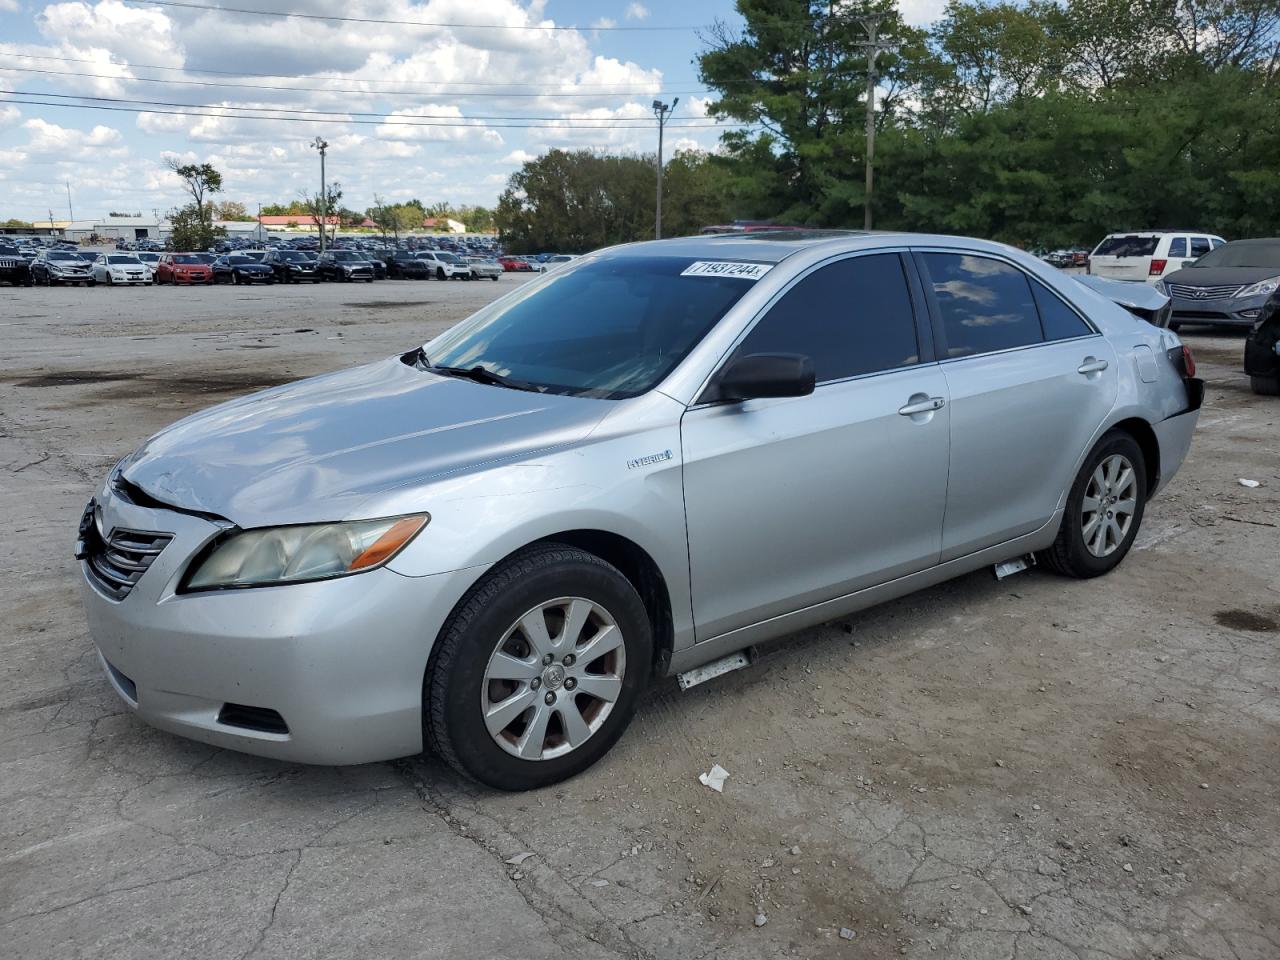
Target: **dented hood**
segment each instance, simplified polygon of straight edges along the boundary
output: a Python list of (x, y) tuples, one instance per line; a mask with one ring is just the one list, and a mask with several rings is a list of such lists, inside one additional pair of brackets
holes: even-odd
[(175, 507), (214, 514), (245, 527), (358, 518), (376, 495), (482, 465), (521, 457), (574, 442), (586, 436), (612, 406), (609, 401), (528, 392), (435, 375), (393, 359), (289, 384), (217, 406), (180, 421), (151, 438), (122, 465), (123, 477), (155, 499)]

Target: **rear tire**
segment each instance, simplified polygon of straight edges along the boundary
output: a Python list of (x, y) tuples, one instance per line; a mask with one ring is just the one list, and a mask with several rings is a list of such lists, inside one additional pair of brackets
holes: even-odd
[[(539, 544), (512, 557), (489, 573), (460, 601), (437, 638), (423, 681), (424, 738), (441, 758), (460, 773), (496, 789), (514, 791), (544, 787), (580, 773), (605, 755), (626, 729), (652, 669), (652, 633), (643, 602), (629, 581), (615, 567), (598, 557), (564, 544)], [(570, 619), (569, 603), (592, 610), (579, 620), (574, 636), (542, 660), (538, 649), (561, 640)], [(594, 639), (607, 634), (616, 640), (609, 653), (592, 657), (588, 651)], [(526, 679), (494, 679), (500, 650), (505, 653), (504, 664)], [(543, 627), (542, 643), (520, 627), (536, 615)], [(511, 699), (516, 710), (502, 720), (492, 720), (494, 707)], [(586, 688), (606, 685), (605, 697), (597, 698)], [(579, 651), (582, 661), (563, 660), (566, 651)], [(583, 738), (573, 746), (571, 732)]]
[[(1050, 548), (1037, 554), (1037, 561), (1060, 575), (1084, 579), (1103, 575), (1118, 566), (1131, 547), (1142, 522), (1147, 494), (1146, 464), (1140, 447), (1130, 434), (1120, 430), (1112, 430), (1104, 435), (1085, 460), (1072, 486), (1056, 540)], [(1110, 469), (1113, 465), (1118, 468), (1113, 475)]]
[(1280, 377), (1251, 376), (1250, 381), (1251, 387), (1253, 392), (1260, 395), (1273, 396), (1280, 396)]

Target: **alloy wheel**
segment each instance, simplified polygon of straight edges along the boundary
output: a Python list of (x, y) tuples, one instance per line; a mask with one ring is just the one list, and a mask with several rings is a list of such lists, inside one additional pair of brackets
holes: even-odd
[(580, 747), (603, 726), (621, 695), (626, 665), (623, 637), (615, 619), (601, 604), (579, 597), (564, 597), (545, 602), (527, 612), (508, 628), (489, 659), (481, 689), (481, 713), (491, 737), (506, 752), (524, 760), (545, 760), (562, 756)]
[(1123, 544), (1129, 532), (1137, 505), (1136, 473), (1130, 461), (1124, 455), (1114, 454), (1101, 461), (1095, 469), (1084, 492), (1081, 511), (1081, 529), (1084, 542), (1089, 552), (1099, 558), (1109, 556)]

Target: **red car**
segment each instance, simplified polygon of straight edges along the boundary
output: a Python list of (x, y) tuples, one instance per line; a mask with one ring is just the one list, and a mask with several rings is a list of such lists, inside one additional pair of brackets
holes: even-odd
[(155, 284), (170, 283), (175, 285), (184, 284), (213, 284), (212, 266), (207, 260), (206, 255), (195, 253), (166, 253), (161, 255), (157, 264), (155, 279)]
[(503, 268), (505, 272), (532, 272), (534, 268), (528, 261), (522, 258), (507, 256), (502, 256), (498, 258), (498, 262)]

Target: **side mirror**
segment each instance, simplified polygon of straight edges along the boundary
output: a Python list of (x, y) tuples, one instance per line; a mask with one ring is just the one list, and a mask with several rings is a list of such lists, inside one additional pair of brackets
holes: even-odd
[(718, 398), (723, 401), (743, 401), (751, 399), (804, 396), (812, 393), (815, 388), (815, 374), (812, 360), (807, 356), (796, 354), (753, 354), (734, 358), (723, 371), (718, 382)]

